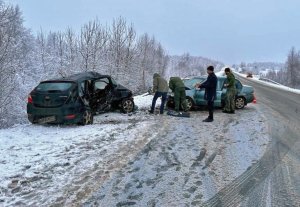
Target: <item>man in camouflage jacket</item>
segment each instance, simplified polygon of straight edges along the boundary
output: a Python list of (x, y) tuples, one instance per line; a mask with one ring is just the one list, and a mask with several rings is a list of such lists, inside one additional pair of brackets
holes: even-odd
[(169, 83), (169, 88), (174, 92), (175, 110), (175, 111), (179, 112), (180, 104), (181, 102), (184, 111), (187, 111), (186, 95), (185, 90), (185, 86), (181, 78), (177, 77), (171, 77)]
[(225, 105), (223, 112), (224, 113), (235, 113), (235, 100), (236, 90), (235, 81), (235, 77), (231, 71), (230, 68), (225, 68), (225, 73), (227, 77), (227, 83), (223, 86), (227, 88), (226, 94)]

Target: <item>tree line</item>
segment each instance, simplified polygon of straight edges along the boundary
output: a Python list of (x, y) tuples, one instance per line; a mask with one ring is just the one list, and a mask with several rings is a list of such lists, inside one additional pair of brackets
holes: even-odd
[(277, 71), (273, 70), (269, 71), (265, 76), (267, 78), (284, 85), (293, 88), (300, 89), (300, 51), (297, 51), (295, 47), (292, 47), (289, 52), (283, 69)]
[[(293, 88), (300, 89), (300, 51), (297, 51), (295, 47), (292, 47), (289, 51), (285, 63), (262, 62), (258, 63), (257, 62), (245, 64), (247, 63), (243, 62), (242, 61), (240, 65), (234, 65), (231, 67), (236, 68), (241, 68), (242, 72), (246, 73), (261, 74), (265, 78), (267, 78), (286, 86)], [(265, 73), (261, 73), (262, 71), (267, 72)]]
[(165, 51), (159, 42), (155, 38), (145, 34), (137, 36), (132, 24), (128, 25), (124, 18), (120, 17), (115, 19), (110, 27), (102, 26), (97, 19), (90, 22), (82, 26), (80, 34), (75, 34), (70, 27), (64, 32), (51, 32), (46, 34), (41, 30), (36, 39), (36, 54), (38, 62), (37, 69), (41, 70), (45, 77), (40, 77), (43, 79), (50, 76), (58, 77), (58, 75), (65, 76), (78, 72), (89, 71), (93, 71), (105, 74), (113, 75), (115, 79), (129, 87), (134, 91), (145, 90), (148, 84), (149, 77), (155, 72), (163, 73), (168, 63), (168, 57)]
[(194, 76), (207, 75), (207, 74), (206, 70), (207, 66), (212, 65), (216, 68), (216, 72), (217, 71), (225, 65), (221, 62), (198, 56), (197, 57), (193, 56), (192, 56), (188, 53), (184, 53), (183, 55), (179, 56), (173, 55), (175, 56), (170, 56), (169, 61), (168, 67), (167, 68), (165, 74), (166, 77), (177, 76), (184, 78), (186, 78)]

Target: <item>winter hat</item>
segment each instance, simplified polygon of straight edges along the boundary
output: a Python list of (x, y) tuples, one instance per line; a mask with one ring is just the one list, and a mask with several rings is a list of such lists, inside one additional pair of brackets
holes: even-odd
[(157, 73), (154, 73), (153, 78), (159, 77), (161, 76)]
[(209, 66), (208, 65), (207, 70), (214, 71), (214, 67), (213, 66)]
[(227, 69), (226, 67), (224, 71), (226, 72), (230, 72), (230, 68), (227, 67)]

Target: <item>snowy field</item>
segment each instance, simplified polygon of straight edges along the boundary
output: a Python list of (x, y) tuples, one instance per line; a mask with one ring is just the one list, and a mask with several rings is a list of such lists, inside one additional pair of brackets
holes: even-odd
[(264, 152), (269, 141), (265, 120), (257, 105), (251, 104), (243, 110), (239, 110), (235, 115), (222, 114), (220, 109), (215, 111), (215, 122), (203, 124), (202, 120), (207, 117), (207, 111), (191, 111), (191, 118), (180, 118), (163, 115), (149, 115), (146, 111), (150, 107), (152, 96), (142, 95), (134, 98), (139, 108), (137, 112), (128, 115), (115, 112), (95, 116), (94, 125), (84, 126), (55, 126), (26, 124), (0, 130), (0, 206), (69, 206), (73, 205), (118, 206), (130, 204), (137, 206), (147, 206), (154, 204), (161, 206), (182, 206), (183, 204), (200, 203), (209, 199), (219, 190), (243, 172), (260, 158)]

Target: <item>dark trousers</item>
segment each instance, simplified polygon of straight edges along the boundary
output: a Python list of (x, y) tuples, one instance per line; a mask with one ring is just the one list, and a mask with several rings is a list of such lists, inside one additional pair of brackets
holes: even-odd
[(163, 113), (165, 104), (167, 100), (167, 92), (155, 92), (152, 102), (151, 111), (154, 112), (155, 107), (157, 99), (160, 97), (162, 97), (161, 101), (160, 110), (160, 114), (162, 114)]
[(213, 113), (214, 105), (214, 101), (207, 101), (207, 103), (209, 114), (208, 118), (211, 119), (213, 119)]

